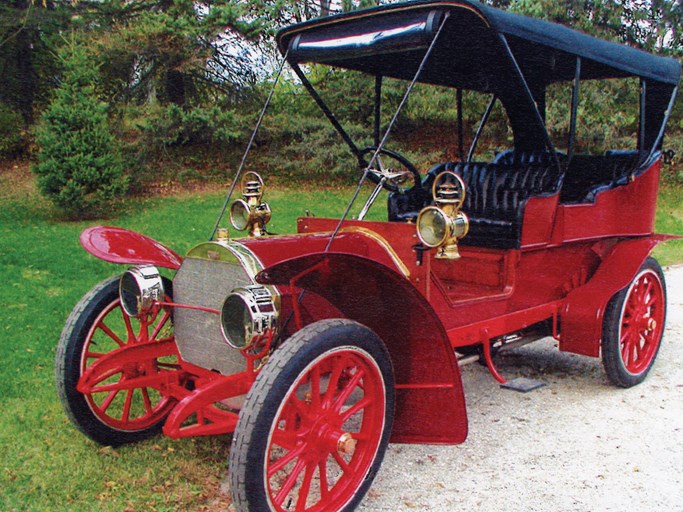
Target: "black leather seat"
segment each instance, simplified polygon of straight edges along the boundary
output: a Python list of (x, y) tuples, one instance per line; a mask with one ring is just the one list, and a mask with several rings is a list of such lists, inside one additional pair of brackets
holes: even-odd
[(561, 203), (570, 204), (594, 203), (599, 193), (629, 183), (632, 177), (638, 174), (638, 166), (641, 156), (638, 151), (623, 151), (611, 150), (606, 152), (604, 156), (598, 155), (575, 155), (570, 163), (560, 197)]
[[(524, 151), (517, 151), (512, 149), (508, 149), (501, 152), (497, 153), (492, 162), (493, 164), (512, 165), (544, 164), (549, 165), (556, 163), (552, 153), (546, 150)], [(556, 152), (557, 156), (560, 161), (566, 160), (566, 155), (561, 152)]]
[(414, 190), (402, 197), (392, 194), (389, 199), (389, 220), (413, 220), (422, 208), (431, 203), (431, 187), (437, 175), (446, 170), (453, 171), (462, 178), (466, 186), (466, 198), (462, 209), (470, 218), (470, 231), (461, 243), (468, 245), (501, 248), (519, 248), (525, 205), (530, 197), (556, 194), (561, 187), (563, 175), (556, 164), (548, 159), (548, 162), (516, 163), (472, 163), (451, 162), (437, 165), (428, 172), (419, 190)]

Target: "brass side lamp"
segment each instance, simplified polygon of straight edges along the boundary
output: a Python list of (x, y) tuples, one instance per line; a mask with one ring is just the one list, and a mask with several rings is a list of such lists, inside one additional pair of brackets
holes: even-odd
[(262, 200), (264, 185), (263, 179), (256, 172), (247, 172), (243, 178), (241, 184), (243, 199), (236, 200), (230, 207), (230, 220), (233, 227), (239, 231), (243, 231), (248, 230), (250, 236), (259, 237), (267, 234), (266, 225), (271, 220), (271, 210), (269, 204)]
[(434, 200), (434, 206), (425, 207), (418, 216), (416, 225), (418, 237), (426, 247), (437, 248), (436, 259), (460, 259), (457, 242), (467, 234), (469, 227), (469, 221), (466, 215), (460, 211), (465, 199), (465, 185), (461, 178), (452, 171), (444, 171), (437, 176), (432, 187), (432, 192)]

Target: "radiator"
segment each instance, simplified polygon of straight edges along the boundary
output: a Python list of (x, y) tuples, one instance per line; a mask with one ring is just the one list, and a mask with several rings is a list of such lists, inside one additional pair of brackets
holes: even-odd
[[(223, 301), (235, 287), (255, 284), (239, 261), (222, 246), (215, 244), (204, 244), (204, 251), (192, 250), (184, 260), (173, 281), (173, 298), (175, 303), (211, 308), (220, 311)], [(200, 367), (220, 372), (225, 375), (233, 374), (245, 370), (246, 364), (243, 356), (224, 341), (220, 329), (220, 316), (216, 314), (179, 307), (174, 310), (174, 331), (179, 351), (183, 360)], [(220, 252), (220, 257), (211, 255), (218, 254), (215, 249)], [(207, 252), (206, 246), (210, 247)]]

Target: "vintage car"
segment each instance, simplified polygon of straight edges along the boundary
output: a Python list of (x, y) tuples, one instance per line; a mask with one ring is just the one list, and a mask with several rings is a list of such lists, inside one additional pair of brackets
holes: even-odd
[[(492, 356), (497, 349), (551, 336), (558, 340), (560, 350), (602, 358), (608, 379), (622, 388), (640, 384), (653, 366), (665, 326), (666, 300), (664, 274), (649, 252), (669, 236), (653, 233), (665, 125), (672, 109), (682, 68), (677, 61), (597, 39), (555, 24), (512, 14), (468, 0), (416, 0), (314, 20), (282, 29), (276, 39), (284, 60), (350, 149), (350, 171), (359, 172), (359, 184), (341, 218), (300, 217), (296, 234), (276, 236), (267, 233), (272, 211), (263, 199), (264, 181), (240, 165), (210, 239), (182, 256), (147, 236), (116, 227), (92, 227), (81, 233), (81, 244), (98, 259), (131, 266), (122, 274), (96, 285), (76, 306), (65, 324), (56, 355), (56, 379), (60, 399), (72, 423), (93, 441), (112, 446), (138, 441), (160, 432), (174, 438), (232, 433), (229, 467), (233, 502), (239, 511), (333, 511), (354, 509), (369, 489), (389, 443), (462, 443), (467, 435), (467, 416), (459, 366), (478, 359), (503, 383)], [(396, 120), (416, 84), (452, 89), (454, 104), (462, 105), (462, 91), (484, 95), (489, 102), (467, 153), (463, 150), (462, 108), (458, 108), (460, 158), (418, 170), (406, 157), (386, 147)], [(610, 148), (599, 154), (578, 154), (576, 132), (582, 86), (616, 78), (634, 82), (641, 109), (630, 148)], [(367, 74), (374, 85), (374, 144), (360, 148), (304, 73), (313, 66), (330, 66)], [(490, 161), (472, 159), (495, 104), (507, 117), (513, 142)], [(547, 91), (560, 84), (567, 87), (568, 136), (557, 149), (546, 128)], [(395, 114), (382, 117), (383, 79), (403, 84), (404, 93)], [(386, 221), (365, 219), (383, 189), (388, 189)], [(221, 223), (228, 205), (232, 227), (248, 234), (234, 239)], [(349, 213), (369, 181), (368, 198), (353, 219)], [(241, 188), (242, 198), (231, 201), (233, 190)]]

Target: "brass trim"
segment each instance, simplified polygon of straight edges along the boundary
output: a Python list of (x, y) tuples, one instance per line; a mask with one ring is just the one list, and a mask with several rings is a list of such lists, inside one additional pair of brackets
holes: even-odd
[(256, 275), (265, 268), (263, 264), (254, 253), (242, 244), (234, 241), (212, 241), (200, 243), (191, 249), (185, 257), (189, 258), (202, 259), (232, 264), (240, 264), (246, 271), (251, 280), (254, 281)]
[(370, 229), (358, 226), (350, 226), (342, 229), (340, 232), (353, 232), (362, 234), (376, 242), (382, 247), (383, 247), (394, 263), (405, 277), (409, 279), (411, 274), (408, 268), (403, 262), (388, 241), (380, 235)]

